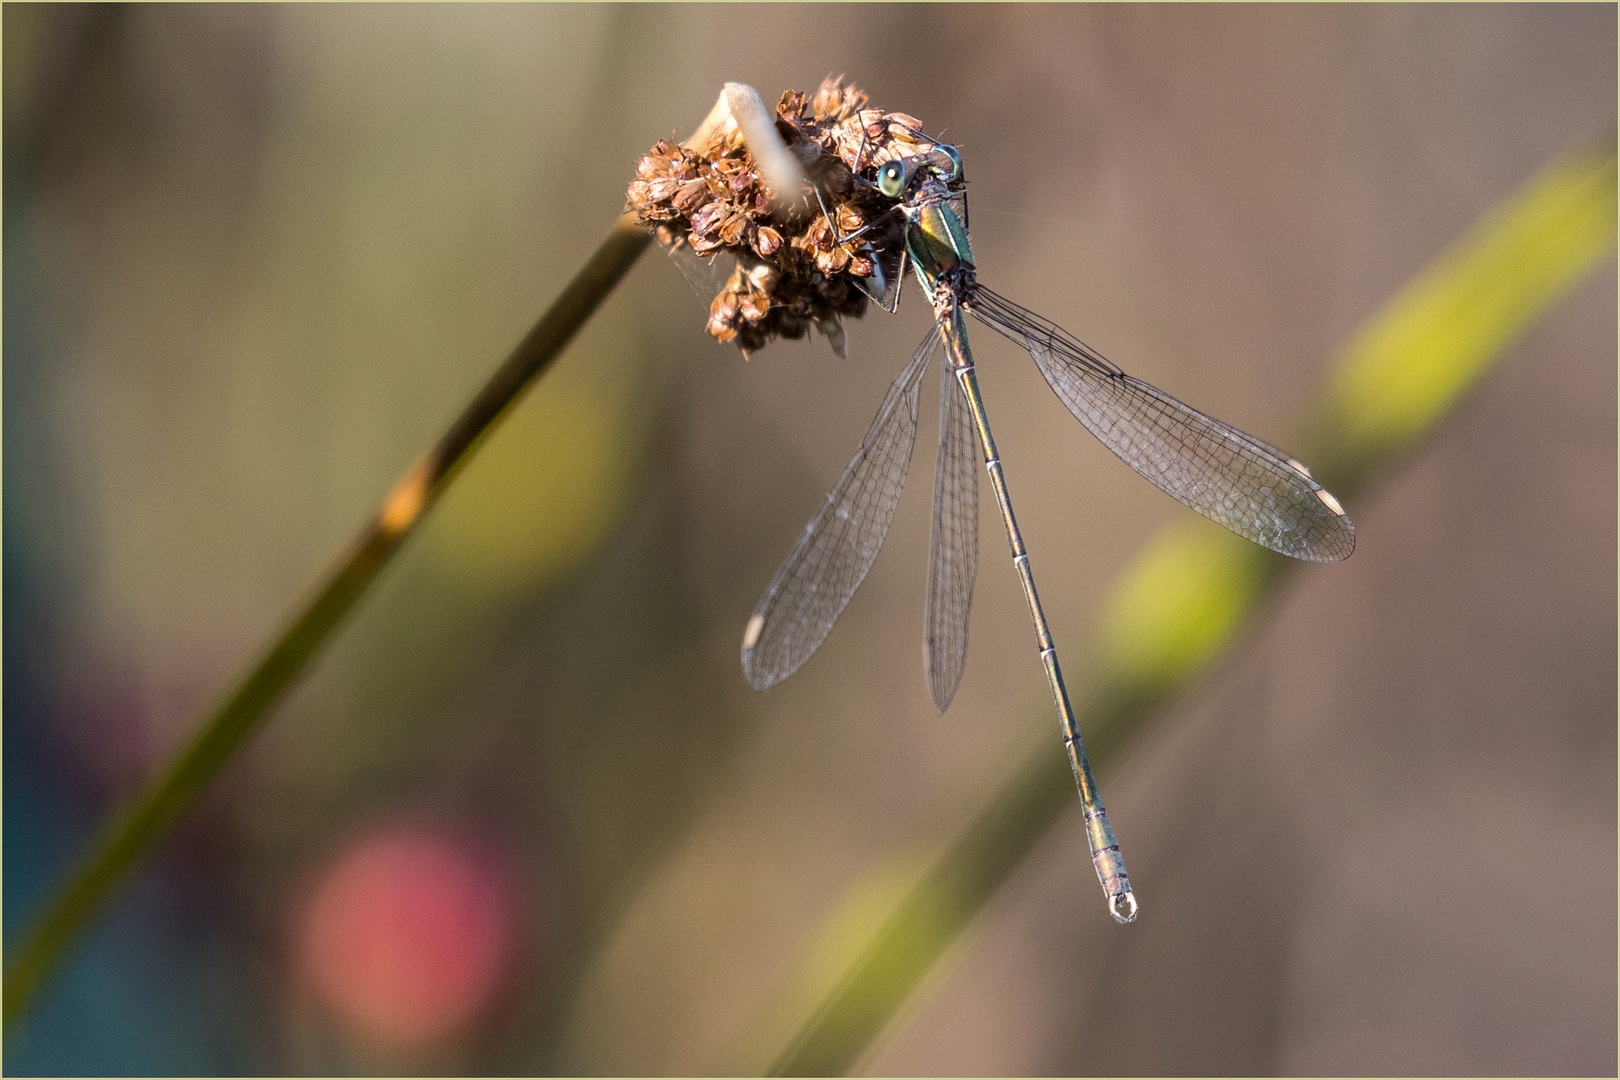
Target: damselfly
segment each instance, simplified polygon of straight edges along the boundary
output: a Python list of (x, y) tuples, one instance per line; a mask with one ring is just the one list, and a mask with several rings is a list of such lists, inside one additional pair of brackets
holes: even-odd
[[(770, 584), (747, 624), (742, 645), (742, 668), (754, 689), (766, 690), (795, 672), (817, 649), (871, 567), (894, 516), (915, 441), (922, 375), (935, 353), (945, 350), (927, 598), (925, 668), (934, 703), (944, 712), (956, 692), (965, 665), (969, 608), (977, 569), (977, 471), (972, 461), (975, 446), (987, 470), (1028, 606), (1085, 813), (1093, 861), (1115, 920), (1130, 922), (1138, 910), (1122, 858), (1088, 763), (979, 389), (963, 317), (964, 311), (1028, 351), (1058, 398), (1100, 441), (1145, 478), (1190, 508), (1253, 542), (1309, 562), (1348, 558), (1354, 547), (1354, 529), (1341, 504), (1296, 459), (1131, 377), (1057, 325), (1001, 297), (978, 282), (969, 241), (962, 161), (955, 147), (918, 137), (923, 152), (891, 158), (878, 167), (875, 183), (862, 178), (858, 151), (854, 179), (894, 201), (887, 215), (903, 221), (903, 243), (893, 252), (872, 251), (879, 266), (871, 291), (893, 312), (909, 265), (934, 310), (935, 324), (894, 381), (862, 443)], [(881, 222), (874, 221), (835, 240), (849, 245)]]

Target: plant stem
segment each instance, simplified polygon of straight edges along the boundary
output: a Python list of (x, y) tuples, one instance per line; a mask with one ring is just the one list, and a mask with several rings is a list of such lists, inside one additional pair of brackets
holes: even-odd
[[(42, 984), (117, 885), (224, 766), (292, 686), (472, 453), (534, 380), (547, 369), (646, 248), (652, 236), (627, 212), (575, 277), (435, 445), (396, 484), (376, 515), (334, 565), (322, 586), (166, 766), (107, 823), (77, 867), (26, 933), (4, 969), (3, 1020), (7, 1032), (24, 1014)], [(733, 106), (750, 115), (765, 113), (758, 91), (745, 84), (727, 83), (707, 117), (683, 144), (699, 146), (721, 125), (735, 122)], [(780, 136), (769, 125), (745, 139), (752, 151), (783, 154)]]
[(646, 248), (651, 236), (627, 215), (621, 218), (595, 253), (435, 445), (397, 483), (378, 512), (329, 571), (321, 587), (167, 765), (104, 828), (74, 872), (50, 900), (9, 961), (4, 975), (3, 1014), (7, 1032), (22, 1017), (42, 984), (118, 884), (226, 764), (302, 674), (475, 449), (538, 375), (546, 370)]

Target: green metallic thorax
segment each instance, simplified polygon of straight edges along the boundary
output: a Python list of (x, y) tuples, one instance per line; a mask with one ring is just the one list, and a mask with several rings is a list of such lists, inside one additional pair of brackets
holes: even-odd
[(972, 263), (972, 254), (967, 233), (960, 220), (948, 205), (942, 201), (935, 203), (924, 203), (908, 213), (910, 225), (906, 233), (907, 250), (919, 280), (931, 296), (943, 277), (960, 263)]

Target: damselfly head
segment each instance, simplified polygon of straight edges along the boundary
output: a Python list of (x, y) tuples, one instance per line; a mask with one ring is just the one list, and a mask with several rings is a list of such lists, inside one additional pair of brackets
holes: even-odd
[(925, 182), (931, 179), (941, 182), (948, 188), (958, 187), (963, 174), (961, 158), (955, 147), (945, 144), (937, 144), (930, 149), (914, 157), (890, 159), (878, 169), (876, 184), (879, 191), (889, 198), (903, 201), (913, 196)]
[(772, 202), (758, 166), (734, 124), (720, 124), (700, 146), (684, 147), (663, 139), (639, 160), (626, 204), (666, 247), (683, 248), (703, 259), (734, 255), (738, 268), (712, 302), (707, 329), (712, 336), (752, 353), (776, 337), (799, 338), (815, 325), (837, 345), (839, 320), (864, 314), (868, 296), (882, 297), (887, 284), (883, 266), (897, 263), (904, 240), (903, 220), (890, 213), (900, 196), (888, 194), (873, 178), (896, 164), (909, 182), (915, 166), (940, 148), (920, 134), (921, 122), (910, 116), (871, 108), (865, 93), (837, 78), (828, 78), (814, 94), (786, 91), (776, 106), (776, 129), (807, 176), (805, 198), (785, 210)]

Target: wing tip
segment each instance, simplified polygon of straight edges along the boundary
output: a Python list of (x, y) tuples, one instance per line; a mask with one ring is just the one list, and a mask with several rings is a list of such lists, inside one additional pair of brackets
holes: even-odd
[(742, 667), (745, 679), (753, 690), (761, 692), (768, 691), (781, 679), (773, 679), (763, 673), (755, 671), (751, 662), (752, 658), (752, 649), (744, 647), (741, 657)]
[(1341, 506), (1337, 509), (1333, 524), (1338, 526), (1338, 540), (1326, 561), (1337, 562), (1346, 560), (1353, 554), (1356, 544), (1356, 535), (1353, 523)]
[(751, 687), (757, 691), (765, 691), (775, 684), (765, 673), (756, 673), (751, 662), (754, 650), (762, 635), (765, 619), (764, 614), (756, 610), (751, 616), (744, 630), (741, 648), (741, 663), (745, 677)]
[(959, 668), (954, 675), (935, 671), (927, 661), (925, 652), (925, 674), (932, 700), (939, 714), (945, 715), (959, 688), (963, 672)]
[(1349, 518), (1341, 513), (1316, 540), (1297, 553), (1283, 552), (1306, 561), (1320, 563), (1337, 563), (1348, 559), (1354, 552), (1356, 545), (1355, 529)]
[(741, 650), (741, 664), (745, 678), (752, 689), (761, 692), (769, 690), (795, 672), (803, 661), (787, 669), (759, 670), (753, 662), (756, 649), (763, 635), (765, 623), (765, 614), (757, 610), (750, 618), (745, 628)]

